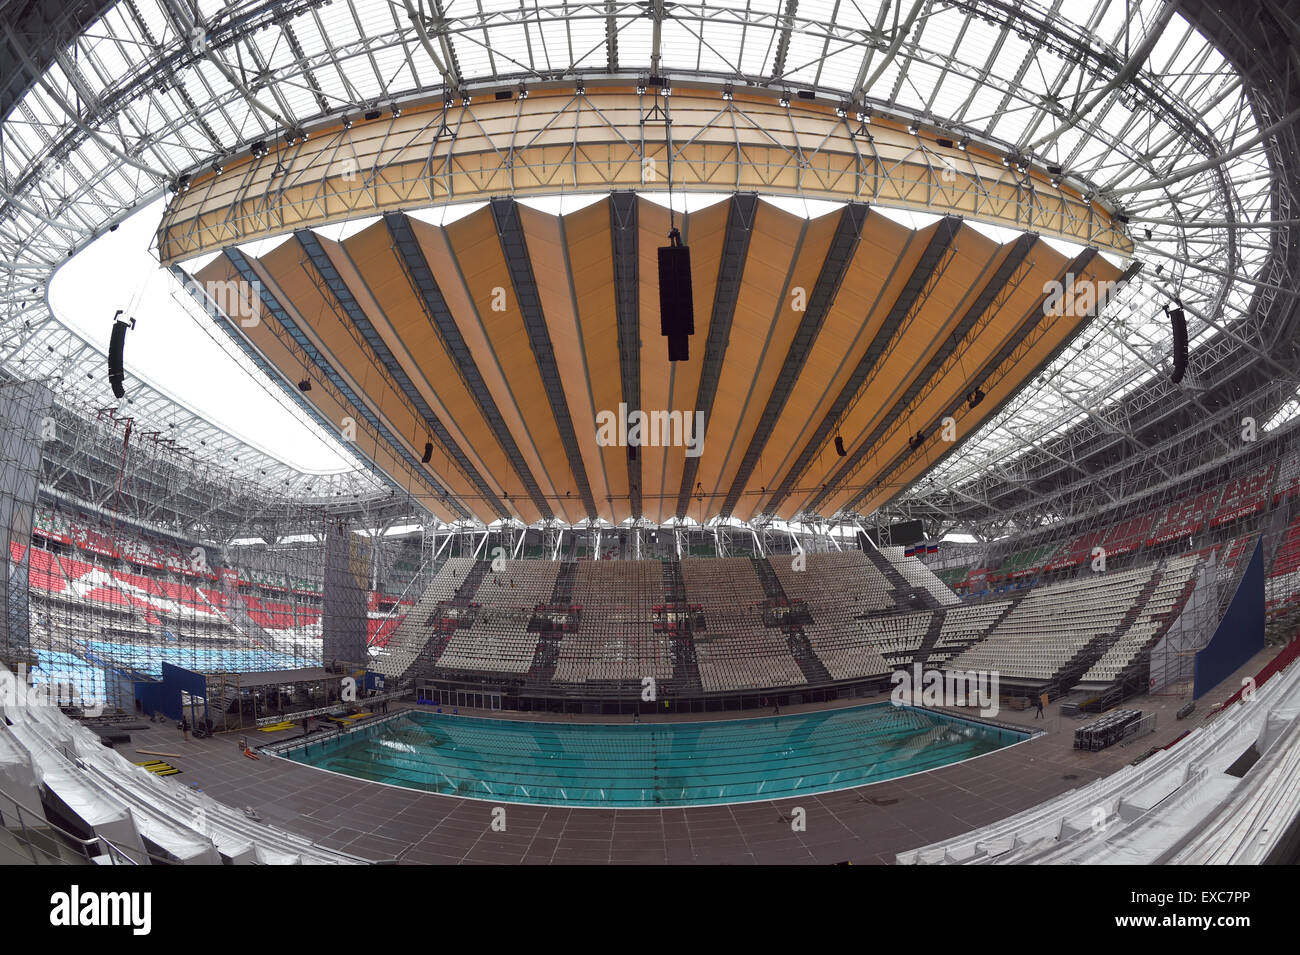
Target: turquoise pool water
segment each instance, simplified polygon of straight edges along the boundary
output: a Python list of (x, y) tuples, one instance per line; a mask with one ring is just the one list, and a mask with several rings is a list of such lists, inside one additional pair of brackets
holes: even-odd
[(880, 703), (847, 709), (755, 719), (667, 724), (575, 724), (490, 720), (414, 711), (334, 740), (290, 751), (290, 759), (355, 777), (449, 795), (527, 804), (615, 807), (665, 807), (764, 800), (840, 789), (924, 771), (996, 750), (1028, 738), (1026, 734), (917, 709)]

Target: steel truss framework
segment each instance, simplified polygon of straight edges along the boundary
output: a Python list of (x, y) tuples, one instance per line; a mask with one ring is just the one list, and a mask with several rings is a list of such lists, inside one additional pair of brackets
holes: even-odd
[(948, 139), (940, 146), (932, 130), (910, 132), (890, 121), (863, 122), (859, 106), (780, 104), (775, 97), (740, 93), (721, 101), (716, 90), (684, 89), (679, 82), (666, 97), (658, 89), (636, 94), (631, 88), (536, 89), (529, 97), (442, 104), (404, 111), (401, 115), (310, 131), (309, 138), (225, 163), (221, 173), (198, 172), (169, 206), (159, 230), (160, 256), (167, 263), (286, 231), (395, 211), (490, 199), (503, 193), (524, 196), (631, 189), (662, 190), (670, 183), (687, 192), (750, 192), (820, 199), (866, 201), (931, 213), (953, 214), (1128, 254), (1133, 246), (1107, 213), (1043, 171), (1002, 164), (1002, 156)]
[[(48, 352), (69, 367), (83, 351), (49, 315), (43, 294), (55, 265), (181, 177), (226, 161), (258, 142), (370, 110), (530, 84), (585, 83), (650, 75), (746, 88), (802, 92), (885, 111), (1063, 172), (1129, 221), (1145, 273), (1048, 371), (919, 485), (897, 488), (908, 509), (949, 525), (985, 526), (1014, 505), (1029, 522), (1094, 506), (1098, 495), (1121, 498), (1168, 469), (1157, 454), (1106, 490), (1063, 463), (1094, 456), (1121, 438), (1128, 452), (1157, 448), (1159, 428), (1185, 431), (1187, 453), (1223, 453), (1214, 401), (1241, 401), (1265, 416), (1294, 394), (1295, 353), (1280, 347), (1293, 337), (1295, 254), (1289, 241), (1294, 205), (1294, 55), (1268, 37), (1295, 35), (1295, 24), (1269, 3), (1271, 25), (1210, 16), (1198, 0), (1172, 5), (1114, 0), (1054, 9), (1008, 0), (842, 4), (825, 1), (681, 4), (665, 3), (533, 4), (351, 0), (189, 5), (178, 0), (126, 0), (61, 44), (28, 45), (7, 21), (4, 35), (34, 81), (0, 126), (0, 340), (7, 356)], [(1170, 337), (1157, 309), (1173, 294), (1188, 309), (1195, 352), (1189, 388), (1173, 389), (1160, 380)], [(160, 431), (174, 419), (177, 442), (198, 450), (205, 425), (164, 395), (133, 409), (142, 426)]]

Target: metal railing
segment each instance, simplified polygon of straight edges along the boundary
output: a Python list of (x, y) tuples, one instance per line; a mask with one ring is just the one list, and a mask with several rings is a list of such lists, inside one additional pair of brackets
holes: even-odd
[[(16, 841), (16, 845), (0, 844), (0, 855), (8, 855), (7, 864), (25, 863), (30, 859), (31, 864), (60, 865), (79, 864), (78, 855), (88, 864), (93, 864), (99, 856), (105, 856), (112, 865), (138, 865), (123, 849), (101, 836), (83, 838), (73, 834), (52, 823), (41, 813), (25, 807), (14, 796), (0, 790), (0, 826)], [(61, 849), (71, 853), (72, 858), (67, 857)]]

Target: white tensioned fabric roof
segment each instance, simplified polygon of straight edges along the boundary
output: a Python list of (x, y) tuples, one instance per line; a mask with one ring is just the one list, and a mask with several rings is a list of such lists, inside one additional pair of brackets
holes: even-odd
[[(1019, 453), (1068, 429), (1167, 368), (1171, 334), (1161, 308), (1176, 293), (1188, 312), (1192, 344), (1215, 330), (1241, 328), (1271, 236), (1266, 229), (1224, 228), (1223, 222), (1267, 221), (1272, 173), (1241, 78), (1197, 31), (1158, 0), (1034, 3), (847, 0), (711, 0), (699, 3), (642, 2), (552, 3), (504, 0), (324, 0), (254, 3), (124, 0), (67, 44), (3, 122), (0, 146), (0, 298), (4, 303), (0, 359), (12, 373), (85, 381), (83, 365), (99, 365), (49, 316), (42, 293), (54, 266), (177, 178), (264, 139), (326, 118), (479, 85), (660, 73), (675, 78), (819, 92), (947, 128), (1045, 165), (1060, 165), (1071, 182), (1129, 215), (1144, 273), (1050, 369), (925, 479), (948, 490), (997, 472)], [(157, 393), (147, 413), (186, 421), (190, 448), (208, 425)], [(1186, 176), (1207, 158), (1226, 155), (1228, 163)], [(373, 489), (373, 477), (358, 475), (355, 489)], [(289, 477), (281, 463), (274, 476), (277, 487)]]

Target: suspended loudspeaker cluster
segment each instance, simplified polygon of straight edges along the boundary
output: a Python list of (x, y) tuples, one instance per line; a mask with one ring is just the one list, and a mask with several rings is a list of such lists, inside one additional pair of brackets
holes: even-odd
[(661, 334), (668, 338), (669, 361), (685, 361), (689, 359), (689, 336), (694, 334), (693, 304), (689, 247), (682, 244), (679, 230), (675, 228), (669, 233), (670, 245), (658, 249), (660, 300)]
[(118, 318), (123, 312), (119, 309), (115, 314), (108, 352), (108, 378), (115, 398), (121, 399), (125, 396), (124, 383), (124, 348), (126, 331), (134, 326), (135, 322), (132, 318), (129, 323)]
[(1172, 325), (1173, 351), (1173, 370), (1171, 376), (1171, 381), (1176, 384), (1182, 380), (1188, 364), (1188, 338), (1186, 321), (1184, 311), (1179, 304), (1171, 310), (1167, 309)]

